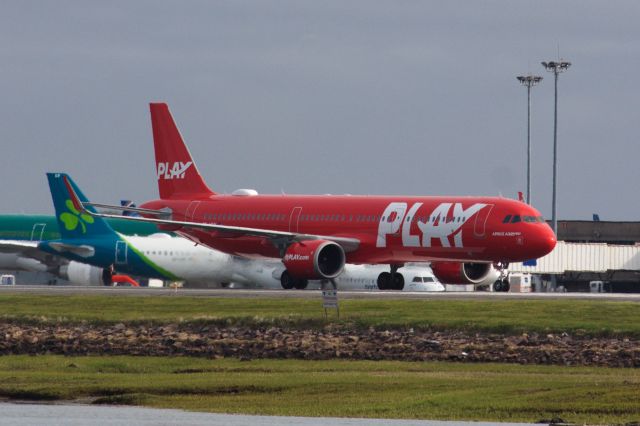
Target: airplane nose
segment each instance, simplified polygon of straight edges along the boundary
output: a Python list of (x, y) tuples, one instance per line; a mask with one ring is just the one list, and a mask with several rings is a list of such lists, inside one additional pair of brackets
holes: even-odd
[(545, 242), (546, 246), (545, 248), (548, 254), (549, 253), (555, 248), (555, 247), (557, 243), (557, 239), (555, 234), (554, 234), (552, 230), (551, 230), (548, 236), (546, 237)]
[(551, 252), (555, 248), (557, 241), (556, 236), (552, 229), (547, 225), (545, 232), (541, 232), (536, 240), (536, 250), (539, 250), (540, 254), (537, 257), (542, 257)]

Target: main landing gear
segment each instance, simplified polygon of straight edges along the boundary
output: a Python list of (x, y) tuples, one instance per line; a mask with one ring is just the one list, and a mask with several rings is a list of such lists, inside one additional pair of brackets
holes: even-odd
[(404, 287), (404, 276), (396, 271), (404, 265), (391, 265), (390, 272), (382, 272), (378, 277), (377, 283), (380, 290), (402, 290)]
[(296, 279), (291, 276), (286, 269), (281, 276), (281, 286), (285, 289), (293, 289), (293, 288), (301, 290), (306, 288), (308, 284), (308, 280), (304, 279)]

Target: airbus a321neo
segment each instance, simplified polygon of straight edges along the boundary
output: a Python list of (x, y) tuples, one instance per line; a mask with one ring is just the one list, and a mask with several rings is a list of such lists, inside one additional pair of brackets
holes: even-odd
[(357, 264), (388, 264), (392, 267), (386, 286), (393, 289), (395, 270), (405, 263), (430, 261), (435, 274), (442, 283), (478, 283), (508, 263), (543, 257), (555, 247), (556, 237), (537, 210), (523, 202), (499, 197), (410, 196), (259, 195), (253, 190), (240, 190), (229, 195), (213, 192), (202, 178), (165, 103), (151, 103), (150, 107), (160, 199), (146, 202), (138, 210), (146, 217), (130, 219), (155, 222), (196, 242), (227, 253), (241, 256), (280, 258), (286, 268), (285, 280), (333, 279), (340, 275), (346, 262)]

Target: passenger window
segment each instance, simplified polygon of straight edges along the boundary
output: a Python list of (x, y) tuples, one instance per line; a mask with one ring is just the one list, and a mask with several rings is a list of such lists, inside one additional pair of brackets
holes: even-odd
[(517, 223), (521, 221), (521, 219), (519, 215), (514, 215), (511, 221), (511, 223)]

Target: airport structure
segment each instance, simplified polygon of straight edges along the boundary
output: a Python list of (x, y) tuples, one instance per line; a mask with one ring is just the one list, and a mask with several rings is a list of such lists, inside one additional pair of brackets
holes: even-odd
[(571, 291), (640, 292), (640, 222), (595, 221), (558, 221), (558, 244), (552, 252), (534, 262), (512, 263), (509, 267), (510, 272), (523, 272), (530, 273), (537, 278), (536, 290), (552, 290), (551, 285), (552, 277), (556, 277), (557, 289)]

